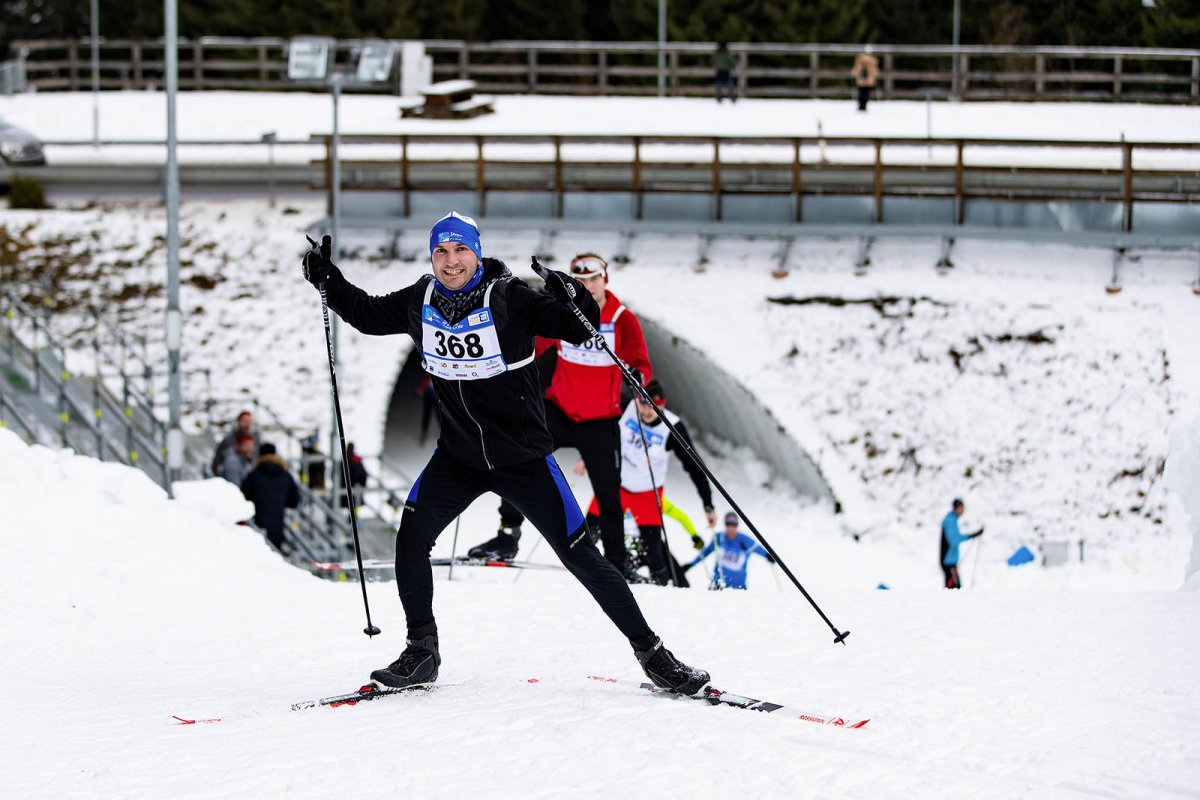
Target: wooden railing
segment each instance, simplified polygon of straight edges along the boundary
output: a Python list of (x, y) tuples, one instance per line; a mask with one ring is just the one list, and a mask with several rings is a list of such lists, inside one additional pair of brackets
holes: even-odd
[[(723, 219), (723, 204), (733, 195), (776, 195), (790, 197), (793, 222), (803, 222), (806, 196), (872, 196), (874, 222), (885, 222), (885, 197), (951, 198), (954, 224), (963, 224), (966, 203), (973, 199), (1046, 201), (1055, 200), (1113, 202), (1122, 204), (1122, 230), (1132, 230), (1134, 203), (1200, 203), (1200, 143), (940, 138), (821, 137), (761, 137), (526, 135), (342, 135), (342, 190), (400, 192), (404, 217), (410, 215), (412, 194), (425, 191), (475, 192), (477, 213), (487, 215), (489, 194), (497, 192), (548, 192), (552, 195), (553, 217), (563, 217), (565, 196), (571, 193), (629, 193), (633, 199), (632, 218), (643, 219), (645, 197), (654, 194), (705, 194), (711, 197), (713, 220)], [(323, 189), (333, 182), (327, 134), (312, 137), (326, 144)], [(1138, 167), (1136, 161), (1151, 155), (1159, 163)], [(378, 150), (379, 158), (362, 157)]]
[[(881, 99), (955, 96), (977, 100), (1110, 100), (1200, 103), (1200, 49), (951, 46), (878, 46), (874, 49), (881, 65), (877, 93)], [(658, 93), (658, 47), (655, 43), (535, 41), (477, 43), (453, 40), (436, 40), (423, 43), (434, 60), (434, 79), (464, 78), (476, 81), (480, 92), (607, 95), (649, 95)], [(736, 77), (741, 97), (849, 97), (851, 64), (861, 46), (841, 44), (734, 44), (729, 47), (737, 62)], [(286, 79), (286, 39), (205, 37), (180, 40), (179, 84), (182, 89), (236, 89), (281, 90), (305, 88)], [(90, 39), (18, 41), (12, 47), (24, 65), (29, 87), (41, 90), (79, 90), (91, 87)], [(104, 89), (157, 87), (163, 85), (164, 49), (162, 41), (103, 40), (100, 46), (99, 86)], [(671, 96), (706, 96), (712, 92), (711, 57), (716, 45), (706, 41), (665, 45), (665, 92)], [(344, 39), (336, 45), (338, 63), (347, 64), (361, 41)]]

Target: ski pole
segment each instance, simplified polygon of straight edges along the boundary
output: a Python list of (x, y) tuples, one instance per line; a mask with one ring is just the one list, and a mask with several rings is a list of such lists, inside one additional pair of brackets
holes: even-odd
[[(350, 514), (355, 552), (366, 617), (367, 627), (362, 631), (370, 637), (380, 634), (381, 630), (372, 623), (370, 613), (357, 522), (357, 517), (352, 485), (350, 480), (349, 465), (346, 455), (346, 442), (337, 386), (335, 362), (327, 296), (326, 283), (322, 282), (318, 287), (322, 308), (335, 414), (340, 440), (343, 482)], [(313, 248), (319, 252), (319, 245), (310, 237), (306, 236)]]
[(975, 588), (977, 583), (977, 571), (979, 556), (979, 551), (981, 547), (981, 537), (977, 537), (974, 548), (972, 569), (971, 576), (971, 584), (970, 588)]
[[(707, 466), (697, 452), (685, 442), (668, 419), (661, 412), (629, 369), (617, 356), (574, 301), (573, 291), (571, 291), (572, 301), (569, 306), (595, 342), (614, 362), (625, 380), (638, 396), (653, 407), (659, 419), (677, 439), (687, 454), (716, 487), (762, 545), (775, 559), (780, 567), (835, 635), (834, 643), (844, 643), (850, 632), (839, 630), (821, 609), (778, 554)], [(548, 282), (550, 273), (534, 256), (531, 265), (534, 272)], [(574, 290), (569, 283), (566, 289)]]
[(459, 531), (461, 519), (461, 514), (455, 519), (455, 529), (452, 544), (450, 563), (447, 578), (448, 580), (452, 580), (453, 568), (456, 555), (456, 547)]

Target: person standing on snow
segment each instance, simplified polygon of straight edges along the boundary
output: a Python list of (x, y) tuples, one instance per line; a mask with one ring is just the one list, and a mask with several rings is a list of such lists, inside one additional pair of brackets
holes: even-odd
[(858, 110), (865, 113), (872, 91), (876, 84), (878, 76), (878, 61), (874, 55), (872, 45), (865, 45), (863, 52), (856, 55), (852, 71), (856, 86)]
[(959, 555), (959, 548), (962, 543), (980, 536), (983, 532), (983, 526), (976, 532), (969, 534), (962, 534), (959, 529), (958, 521), (965, 509), (963, 500), (955, 498), (952, 503), (952, 510), (946, 514), (941, 523), (941, 543), (940, 548), (941, 562), (944, 578), (944, 588), (951, 589), (961, 589), (961, 583), (958, 571)]
[(678, 661), (649, 626), (621, 573), (601, 555), (589, 535), (584, 518), (553, 455), (534, 359), (534, 336), (564, 338), (578, 346), (591, 335), (570, 306), (574, 303), (594, 326), (602, 318), (596, 302), (582, 284), (563, 272), (547, 271), (546, 294), (535, 292), (496, 259), (484, 259), (478, 226), (471, 218), (452, 211), (433, 225), (430, 236), (432, 271), (409, 286), (384, 296), (371, 296), (350, 283), (330, 260), (330, 236), (303, 257), (304, 277), (318, 287), (325, 284), (329, 306), (348, 324), (369, 335), (407, 334), (422, 348), (424, 369), (432, 375), (442, 428), (431, 458), (409, 492), (396, 538), (396, 581), (407, 624), (406, 648), (394, 662), (370, 675), (382, 687), (399, 688), (435, 682), (441, 662), (433, 603), (433, 581), (429, 553), (442, 530), (484, 492), (494, 492), (512, 503), (542, 534), (566, 568), (584, 586), (631, 644), (644, 673), (660, 688), (693, 695), (708, 684), (709, 674)]
[[(623, 514), (620, 496), (621, 474), (620, 436), (618, 426), (622, 378), (619, 368), (606, 352), (589, 339), (579, 344), (542, 337), (537, 341), (537, 354), (557, 348), (557, 364), (545, 398), (545, 420), (555, 448), (577, 447), (585, 464), (599, 508), (600, 534), (606, 558), (627, 576), (630, 571), (624, 540)], [(610, 349), (646, 383), (652, 372), (642, 329), (638, 320), (608, 288), (607, 262), (595, 253), (581, 253), (571, 261), (570, 274), (582, 284), (600, 309), (598, 331), (603, 335)], [(500, 529), (496, 537), (468, 550), (469, 558), (510, 559), (517, 555), (523, 515), (512, 503), (502, 502), (500, 509)]]
[[(238, 438), (241, 434), (253, 438), (254, 445), (251, 457), (257, 453), (259, 442), (258, 433), (254, 426), (253, 414), (246, 409), (237, 415), (234, 425), (228, 434), (221, 439), (215, 448), (210, 470), (213, 476), (224, 477), (223, 472), (230, 451), (236, 450)], [(233, 482), (240, 483), (240, 476)]]
[[(679, 456), (700, 497), (710, 528), (716, 524), (716, 516), (712, 503), (711, 487), (703, 471), (684, 451), (693, 446), (687, 427), (679, 417), (665, 408), (665, 393), (658, 380), (651, 380), (645, 387), (646, 392), (659, 410), (675, 428), (678, 436), (672, 435), (651, 405), (638, 396), (628, 404), (619, 422), (621, 441), (621, 482), (620, 497), (622, 508), (630, 511), (637, 524), (645, 550), (652, 582), (665, 586), (673, 577), (668, 560), (672, 557), (664, 547), (663, 519), (660, 511), (671, 451)], [(597, 511), (594, 499), (588, 515)]]
[(285, 556), (294, 550), (285, 537), (285, 508), (296, 508), (300, 500), (299, 489), (282, 458), (278, 456), (274, 444), (263, 443), (253, 468), (240, 483), (243, 496), (255, 506), (254, 523), (264, 530), (270, 543)]
[(690, 569), (714, 552), (714, 547), (720, 547), (720, 552), (715, 563), (711, 588), (722, 589), (746, 589), (748, 561), (751, 553), (765, 557), (769, 563), (774, 564), (775, 560), (769, 552), (748, 535), (738, 530), (739, 518), (734, 512), (728, 512), (725, 517), (725, 535), (717, 534), (685, 569)]

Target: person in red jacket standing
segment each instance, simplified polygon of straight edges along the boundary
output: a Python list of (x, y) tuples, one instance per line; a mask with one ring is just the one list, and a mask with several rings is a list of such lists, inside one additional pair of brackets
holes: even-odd
[[(551, 348), (557, 348), (557, 365), (551, 382), (545, 394), (547, 422), (556, 447), (577, 447), (589, 475), (600, 512), (600, 534), (606, 558), (625, 573), (628, 569), (620, 494), (620, 439), (618, 423), (622, 412), (620, 401), (622, 375), (610, 356), (592, 340), (576, 346), (565, 341), (538, 338), (536, 348), (538, 355)], [(586, 287), (601, 309), (598, 330), (612, 351), (645, 383), (651, 376), (651, 367), (641, 326), (635, 315), (608, 289), (607, 261), (595, 253), (582, 253), (571, 261), (570, 274)], [(511, 559), (518, 553), (522, 513), (505, 500), (500, 507), (500, 529), (496, 537), (467, 551), (471, 558)]]

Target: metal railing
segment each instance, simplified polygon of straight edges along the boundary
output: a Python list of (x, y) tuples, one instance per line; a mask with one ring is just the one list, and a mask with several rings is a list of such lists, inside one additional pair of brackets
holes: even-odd
[[(99, 373), (99, 364), (108, 364), (98, 343), (98, 328), (91, 329), (98, 374), (90, 377), (73, 375), (66, 367), (68, 348), (49, 330), (46, 313), (31, 308), (8, 286), (0, 288), (0, 300), (4, 305), (3, 330), (8, 380), (0, 383), (6, 405), (30, 435), (51, 435), (63, 445), (98, 458), (138, 467), (166, 489), (171, 479), (165, 460), (165, 430), (127, 376), (122, 376), (120, 396), (113, 392)], [(40, 427), (30, 421), (41, 417)]]
[[(552, 194), (552, 217), (563, 218), (567, 193), (624, 193), (632, 196), (632, 219), (642, 220), (646, 197), (656, 194), (698, 194), (710, 196), (712, 220), (722, 221), (725, 201), (735, 195), (776, 195), (790, 199), (793, 222), (803, 222), (806, 196), (865, 196), (873, 198), (873, 222), (885, 220), (885, 197), (952, 199), (954, 224), (963, 225), (966, 204), (973, 199), (1046, 201), (1053, 200), (1112, 202), (1122, 205), (1122, 231), (1132, 231), (1134, 204), (1150, 202), (1188, 205), (1200, 202), (1200, 142), (1069, 141), (1033, 139), (777, 136), (751, 137), (592, 135), (342, 135), (342, 145), (379, 145), (380, 158), (341, 159), (342, 191), (398, 192), (403, 216), (411, 214), (413, 193), (435, 191), (473, 192), (478, 214), (487, 215), (489, 195), (496, 192), (546, 192)], [(313, 135), (326, 145), (323, 189), (333, 182), (329, 135)], [(1137, 166), (1140, 156), (1174, 152), (1166, 164)]]
[[(923, 98), (933, 86), (943, 95), (978, 100), (1104, 100), (1200, 103), (1200, 49), (906, 45), (875, 45), (880, 68), (877, 91), (880, 98)], [(477, 81), (479, 91), (495, 93), (607, 95), (646, 95), (658, 93), (659, 54), (665, 55), (663, 78), (668, 96), (709, 96), (713, 89), (712, 42), (622, 42), (429, 40), (423, 43), (434, 62), (434, 79), (464, 78)], [(741, 97), (849, 98), (853, 58), (863, 47), (852, 44), (731, 43), (729, 49), (737, 63), (735, 74)], [(286, 40), (278, 38), (201, 37), (179, 40), (179, 86), (184, 89), (309, 90), (286, 77)], [(90, 38), (17, 41), (11, 44), (26, 72), (29, 87), (39, 90), (78, 90), (91, 88)], [(161, 40), (100, 40), (99, 84), (102, 89), (138, 89), (162, 86), (165, 48)], [(337, 62), (347, 64), (361, 40), (340, 40), (335, 47)], [(398, 91), (398, 80), (368, 90)]]
[[(186, 439), (184, 468), (172, 476), (165, 459), (166, 425), (158, 407), (166, 396), (154, 386), (163, 374), (150, 363), (146, 340), (127, 334), (93, 308), (87, 309), (85, 327), (72, 333), (70, 345), (51, 331), (51, 305), (45, 292), (36, 306), (26, 302), (11, 286), (0, 286), (0, 427), (12, 429), (28, 441), (62, 445), (96, 458), (138, 467), (165, 489), (174, 480), (207, 477), (214, 442), (206, 436)], [(300, 483), (301, 505), (286, 515), (297, 558), (304, 562), (339, 560), (347, 554), (353, 537), (348, 514), (340, 500)], [(300, 453), (301, 435), (287, 425), (273, 409), (254, 398), (239, 398), (224, 404), (209, 392), (189, 405), (189, 410), (209, 420), (208, 430), (220, 430), (215, 418), (223, 407), (252, 408), (264, 431), (276, 432), (290, 464), (304, 466)], [(356, 494), (362, 526), (394, 530), (404, 499), (403, 489), (387, 484), (376, 474)], [(65, 367), (70, 358), (84, 362), (91, 355), (92, 375), (74, 375)], [(333, 460), (323, 455), (328, 470), (333, 469)], [(192, 371), (209, 377), (206, 368)]]

